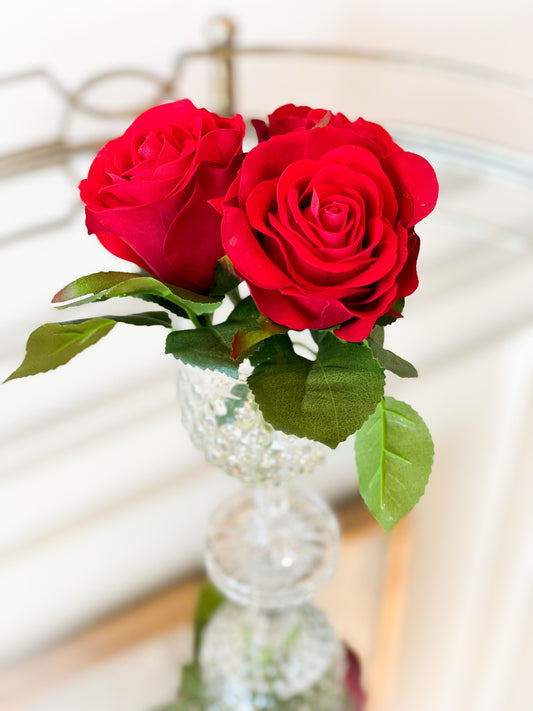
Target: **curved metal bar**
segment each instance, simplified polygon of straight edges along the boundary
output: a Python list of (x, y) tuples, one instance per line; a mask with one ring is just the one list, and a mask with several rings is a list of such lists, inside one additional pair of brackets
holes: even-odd
[(0, 75), (0, 85), (5, 85), (22, 81), (34, 79), (41, 79), (48, 83), (53, 88), (55, 92), (59, 94), (63, 97), (69, 99), (70, 93), (53, 75), (42, 69), (35, 69), (4, 76)]
[(49, 143), (36, 146), (9, 154), (0, 156), (0, 180), (24, 173), (56, 165), (64, 165), (72, 156), (84, 153), (94, 154), (108, 139), (104, 137), (101, 141), (97, 140), (75, 144), (68, 144), (61, 140), (54, 141)]
[[(169, 80), (147, 70), (126, 68), (106, 71), (88, 79), (69, 96), (71, 106), (91, 115), (103, 118), (128, 118), (137, 114), (148, 106), (158, 103), (171, 92), (172, 86)], [(111, 110), (93, 106), (83, 98), (84, 94), (99, 84), (110, 80), (130, 78), (130, 77), (150, 81), (159, 89), (149, 102), (143, 102), (121, 110)]]
[(301, 47), (273, 47), (269, 46), (255, 47), (224, 47), (220, 46), (213, 50), (195, 50), (184, 53), (179, 56), (178, 61), (212, 57), (214, 53), (224, 58), (244, 56), (269, 56), (284, 55), (308, 57), (361, 60), (401, 65), (439, 71), (461, 76), (465, 76), (504, 86), (520, 91), (533, 98), (533, 80), (477, 65), (473, 65), (463, 62), (448, 59), (434, 58), (424, 55), (407, 52), (361, 49), (325, 48)]

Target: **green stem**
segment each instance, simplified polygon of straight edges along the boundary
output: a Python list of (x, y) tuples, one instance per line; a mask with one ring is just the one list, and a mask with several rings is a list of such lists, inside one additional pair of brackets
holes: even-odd
[(201, 328), (202, 326), (198, 317), (194, 312), (190, 311), (189, 310), (188, 315), (189, 317), (196, 329), (197, 328)]

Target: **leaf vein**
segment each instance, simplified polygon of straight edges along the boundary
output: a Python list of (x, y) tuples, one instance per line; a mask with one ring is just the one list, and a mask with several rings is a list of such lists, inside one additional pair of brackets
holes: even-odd
[(381, 475), (381, 467), (378, 467), (372, 477), (369, 483), (369, 489), (372, 489), (376, 483), (376, 481)]
[(383, 407), (383, 411), (388, 413), (408, 422), (413, 425), (415, 425), (415, 422), (405, 415), (395, 410), (389, 408)]
[(318, 357), (316, 361), (320, 367), (321, 372), (328, 389), (332, 404), (334, 413), (334, 419), (337, 431), (337, 437), (339, 440), (342, 439), (341, 431), (337, 407), (331, 386), (327, 377), (325, 368)]
[[(400, 487), (406, 491), (408, 491), (407, 485), (395, 476), (396, 475), (390, 474), (390, 478), (397, 483)], [(391, 498), (394, 498), (392, 496), (391, 494)]]
[(380, 422), (380, 418), (376, 418), (372, 424), (368, 427), (368, 433), (370, 433)]
[(391, 450), (386, 447), (383, 447), (383, 451), (387, 454), (408, 464), (412, 464), (410, 463), (412, 462), (401, 455)]

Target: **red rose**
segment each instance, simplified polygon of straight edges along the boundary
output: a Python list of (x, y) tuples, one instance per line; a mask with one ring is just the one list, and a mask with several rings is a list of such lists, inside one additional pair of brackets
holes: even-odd
[(251, 120), (256, 131), (259, 141), (262, 142), (275, 135), (280, 135), (294, 131), (310, 129), (317, 125), (321, 120), (327, 120), (327, 125), (334, 126), (340, 126), (352, 123), (343, 113), (331, 114), (327, 117), (326, 116), (329, 112), (324, 109), (315, 109), (305, 106), (296, 106), (293, 104), (286, 104), (276, 109), (273, 113), (268, 116), (268, 124), (261, 120)]
[(417, 288), (416, 261), (420, 243), (413, 226), (432, 211), (436, 201), (438, 186), (434, 171), (426, 160), (417, 155), (403, 151), (379, 125), (359, 119), (340, 127), (327, 126), (275, 136), (253, 148), (244, 160), (238, 176), (230, 188), (223, 206), (222, 239), (225, 250), (237, 273), (245, 279), (260, 311), (277, 323), (296, 330), (337, 328), (336, 335), (348, 341), (360, 341), (366, 338), (379, 317), (388, 313), (397, 299), (413, 292)]
[(196, 291), (204, 292), (213, 284), (215, 263), (223, 254), (220, 236), (220, 214), (206, 201), (222, 197), (236, 175), (241, 160), (244, 125), (242, 117), (222, 118), (204, 109), (198, 109), (187, 99), (154, 107), (139, 116), (120, 138), (111, 141), (102, 148), (91, 165), (87, 179), (80, 183), (80, 194), (86, 206), (86, 224), (89, 232), (95, 234), (103, 245), (115, 255), (133, 262), (160, 280)]

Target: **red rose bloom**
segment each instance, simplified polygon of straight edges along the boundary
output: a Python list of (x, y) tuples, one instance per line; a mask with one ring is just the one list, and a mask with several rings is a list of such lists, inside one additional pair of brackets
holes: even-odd
[(415, 266), (420, 243), (413, 226), (430, 213), (436, 202), (438, 186), (434, 171), (426, 160), (417, 155), (403, 151), (379, 125), (359, 119), (341, 126), (327, 126), (275, 136), (253, 148), (245, 158), (238, 176), (229, 189), (223, 208), (222, 239), (225, 250), (237, 273), (245, 280), (260, 311), (277, 323), (295, 330), (337, 328), (336, 335), (348, 341), (360, 341), (366, 338), (379, 317), (388, 313), (397, 299), (413, 292), (418, 284)]
[[(268, 124), (262, 120), (251, 120), (256, 131), (259, 141), (262, 142), (275, 135), (280, 135), (294, 131), (310, 129), (317, 125), (320, 121), (324, 119), (329, 112), (324, 109), (315, 109), (305, 106), (297, 106), (293, 104), (286, 104), (276, 109), (272, 114), (268, 115)], [(327, 120), (327, 125), (334, 126), (341, 126), (351, 123), (347, 117), (341, 113), (331, 114)]]
[(138, 117), (122, 136), (106, 144), (93, 161), (87, 179), (80, 183), (80, 194), (86, 206), (86, 224), (89, 232), (95, 234), (103, 245), (116, 256), (133, 262), (160, 280), (198, 292), (205, 292), (214, 282), (215, 263), (223, 254), (220, 236), (220, 216), (207, 200), (223, 197), (236, 175), (241, 160), (244, 125), (242, 117), (222, 118), (204, 109), (198, 109), (187, 99), (153, 107)]

